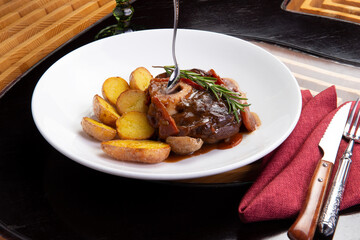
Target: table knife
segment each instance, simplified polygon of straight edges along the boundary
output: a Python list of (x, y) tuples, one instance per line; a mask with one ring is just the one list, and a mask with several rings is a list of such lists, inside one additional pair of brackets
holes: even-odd
[(327, 128), (318, 146), (323, 150), (323, 157), (318, 163), (311, 180), (304, 203), (297, 218), (292, 226), (288, 229), (288, 237), (293, 240), (311, 240), (314, 236), (321, 209), (331, 173), (335, 161), (345, 125), (350, 109), (351, 103), (347, 103), (337, 111)]

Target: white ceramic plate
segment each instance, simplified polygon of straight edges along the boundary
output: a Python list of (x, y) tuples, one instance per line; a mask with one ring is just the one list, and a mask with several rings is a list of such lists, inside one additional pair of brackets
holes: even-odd
[(79, 48), (61, 58), (46, 71), (39, 81), (34, 91), (32, 101), (32, 112), (35, 123), (41, 133), (48, 142), (61, 153), (73, 160), (88, 167), (112, 174), (131, 178), (161, 180), (174, 180), (201, 177), (224, 172), (252, 163), (273, 150), (285, 140), (294, 128), (299, 118), (301, 107), (301, 95), (297, 82), (285, 65), (263, 49), (240, 39), (225, 35), (211, 32), (179, 29), (176, 46), (177, 56), (181, 69), (198, 68), (206, 70), (213, 68), (220, 76), (232, 78), (237, 80), (242, 90), (246, 92), (251, 104), (251, 110), (258, 114), (262, 122), (261, 127), (253, 133), (245, 136), (241, 144), (232, 149), (224, 150), (214, 150), (208, 153), (173, 163), (164, 163), (149, 165), (117, 161), (108, 157), (102, 152), (99, 142), (95, 141), (82, 132), (80, 123), (83, 116), (91, 115), (92, 99), (95, 94), (101, 94), (101, 87), (104, 80), (112, 76), (120, 76), (126, 79), (135, 68), (142, 66), (148, 68), (153, 75), (160, 73), (161, 69), (151, 68), (157, 65), (172, 65), (171, 49), (172, 29), (160, 29), (134, 32), (99, 40)]

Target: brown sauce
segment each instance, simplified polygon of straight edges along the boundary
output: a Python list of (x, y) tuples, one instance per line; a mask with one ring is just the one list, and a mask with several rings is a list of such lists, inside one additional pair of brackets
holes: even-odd
[[(196, 156), (198, 156), (209, 152), (215, 149), (222, 150), (224, 150), (232, 148), (240, 144), (243, 138), (243, 135), (248, 133), (239, 132), (230, 138), (226, 141), (222, 141), (218, 143), (210, 144), (203, 144), (202, 148), (190, 155), (179, 155), (173, 153), (173, 151), (165, 161), (171, 163), (176, 162)], [(254, 117), (254, 118), (258, 127), (262, 124), (259, 117), (256, 113), (252, 112), (251, 113)]]
[(174, 154), (173, 151), (165, 161), (166, 162), (176, 162), (189, 158), (207, 153), (215, 149), (223, 150), (232, 148), (239, 144), (242, 140), (243, 138), (243, 134), (241, 133), (237, 133), (239, 134), (236, 134), (227, 141), (222, 141), (218, 143), (210, 144), (205, 144), (197, 151), (190, 155), (180, 155)]
[(243, 134), (242, 133), (238, 133), (228, 139), (217, 144), (218, 145), (217, 149), (228, 149), (232, 148), (236, 146), (241, 142), (243, 138)]

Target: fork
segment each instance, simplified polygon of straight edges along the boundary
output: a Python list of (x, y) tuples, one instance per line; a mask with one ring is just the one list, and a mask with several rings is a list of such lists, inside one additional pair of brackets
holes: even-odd
[(354, 120), (355, 113), (359, 102), (359, 98), (358, 98), (348, 118), (343, 134), (345, 138), (349, 139), (348, 145), (343, 155), (340, 160), (339, 165), (326, 201), (319, 219), (318, 225), (318, 229), (320, 233), (326, 236), (329, 236), (334, 233), (337, 223), (339, 215), (340, 204), (345, 187), (346, 181), (352, 160), (351, 160), (353, 149), (355, 142), (360, 143), (360, 125), (357, 126), (359, 121), (360, 115), (360, 109), (358, 112)]
[(172, 55), (174, 63), (174, 70), (169, 78), (166, 91), (168, 93), (172, 92), (171, 91), (178, 81), (178, 80), (180, 77), (180, 70), (178, 66), (177, 59), (176, 60), (175, 46), (177, 31), (178, 26), (179, 10), (179, 0), (173, 0), (174, 10), (174, 22), (173, 31), (172, 50)]

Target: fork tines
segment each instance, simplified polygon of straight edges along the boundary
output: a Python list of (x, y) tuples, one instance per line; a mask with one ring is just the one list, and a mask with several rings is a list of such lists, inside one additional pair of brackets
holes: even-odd
[[(359, 121), (360, 115), (360, 110), (359, 110), (355, 119), (354, 124), (353, 122), (355, 114), (356, 111), (359, 103), (359, 98), (358, 98), (348, 118), (347, 122), (345, 126), (344, 132), (344, 136), (351, 139), (355, 140), (355, 133), (357, 133), (356, 127), (357, 127)], [(357, 128), (358, 130), (360, 127), (360, 126)], [(360, 136), (360, 133), (359, 134)]]

